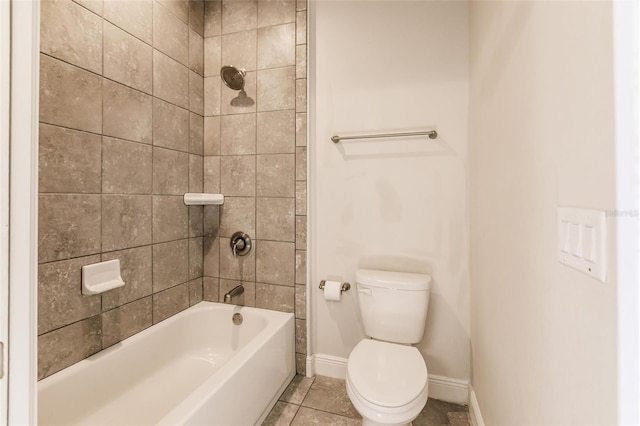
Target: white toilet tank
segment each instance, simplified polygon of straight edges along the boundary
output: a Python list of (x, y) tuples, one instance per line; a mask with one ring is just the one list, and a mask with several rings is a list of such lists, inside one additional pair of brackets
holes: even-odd
[(365, 334), (375, 339), (396, 343), (409, 344), (415, 344), (422, 340), (425, 327), (431, 284), (431, 276), (420, 274), (361, 269), (356, 271), (356, 288), (362, 322)]

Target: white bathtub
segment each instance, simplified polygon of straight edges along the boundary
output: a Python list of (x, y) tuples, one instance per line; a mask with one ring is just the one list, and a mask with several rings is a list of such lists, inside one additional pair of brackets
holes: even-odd
[[(275, 403), (295, 373), (294, 336), (294, 315), (290, 314), (253, 308), (207, 302), (202, 302), (126, 340), (39, 382), (38, 395), (39, 425), (149, 425), (154, 424), (177, 425), (251, 425), (261, 422)], [(232, 323), (232, 315), (237, 312), (243, 314), (244, 322), (237, 326)]]

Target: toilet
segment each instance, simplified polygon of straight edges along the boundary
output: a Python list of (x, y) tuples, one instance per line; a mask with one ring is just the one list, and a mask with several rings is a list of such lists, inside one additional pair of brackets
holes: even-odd
[(424, 333), (431, 285), (430, 275), (361, 269), (356, 272), (356, 288), (360, 316), (366, 337), (358, 343), (349, 356), (347, 365), (346, 386), (349, 398), (362, 417), (364, 426), (383, 425), (392, 426), (409, 425), (425, 407), (428, 397), (428, 370), (421, 353), (412, 345), (421, 341)]

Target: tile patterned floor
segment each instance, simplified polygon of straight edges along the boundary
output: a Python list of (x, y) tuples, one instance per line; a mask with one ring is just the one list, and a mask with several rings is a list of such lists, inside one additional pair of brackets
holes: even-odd
[[(292, 381), (263, 423), (263, 426), (289, 426), (316, 425), (357, 426), (361, 425), (361, 417), (351, 403), (347, 394), (344, 381), (342, 380), (319, 376), (308, 378), (297, 375)], [(436, 400), (430, 398), (425, 408), (413, 422), (413, 426), (434, 426), (438, 425), (469, 426), (467, 407)]]

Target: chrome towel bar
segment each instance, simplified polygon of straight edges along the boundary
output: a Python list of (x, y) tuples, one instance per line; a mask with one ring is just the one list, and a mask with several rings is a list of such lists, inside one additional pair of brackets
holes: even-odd
[(436, 130), (428, 130), (430, 131), (408, 132), (401, 133), (379, 134), (364, 135), (352, 136), (343, 136), (335, 135), (331, 137), (332, 142), (337, 143), (343, 140), (361, 139), (378, 138), (391, 138), (396, 137), (419, 136), (427, 136), (431, 139), (435, 139), (439, 136)]

